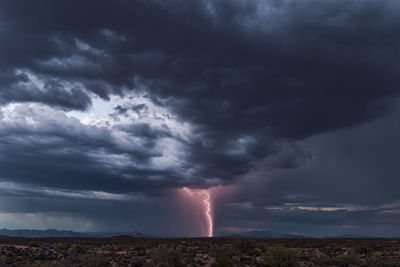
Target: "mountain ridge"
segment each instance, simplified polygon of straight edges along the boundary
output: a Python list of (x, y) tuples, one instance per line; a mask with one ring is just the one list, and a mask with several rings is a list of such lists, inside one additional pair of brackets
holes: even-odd
[(67, 230), (47, 229), (43, 230), (27, 229), (17, 229), (13, 230), (4, 228), (0, 230), (0, 237), (28, 237), (32, 238), (49, 237), (65, 237), (78, 238), (83, 237), (81, 238), (87, 237), (102, 238), (120, 236), (128, 236), (137, 238), (146, 236), (137, 231), (127, 232), (78, 232)]
[(267, 231), (247, 231), (249, 232), (235, 233), (224, 233), (218, 236), (223, 237), (238, 237), (238, 238), (242, 237), (257, 238), (313, 238), (313, 237), (302, 235), (292, 234), (288, 234), (278, 233)]
[[(44, 230), (26, 229), (15, 229), (13, 230), (4, 228), (0, 230), (0, 238), (13, 237), (43, 238), (49, 237), (82, 238), (99, 238), (120, 237), (145, 238), (162, 238), (162, 236), (155, 236), (148, 234), (144, 234), (138, 231), (124, 232), (78, 232), (67, 230), (48, 229)], [(332, 236), (323, 236), (319, 237), (285, 233), (279, 233), (267, 231), (247, 231), (249, 232), (237, 233), (224, 232), (215, 236), (216, 237), (248, 238), (329, 238), (367, 238), (386, 238), (384, 237), (371, 236), (363, 235), (353, 235), (347, 234)]]

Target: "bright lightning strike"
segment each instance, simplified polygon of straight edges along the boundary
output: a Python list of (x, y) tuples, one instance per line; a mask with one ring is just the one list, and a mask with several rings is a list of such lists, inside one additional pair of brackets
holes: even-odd
[(195, 195), (204, 197), (203, 201), (204, 205), (204, 209), (205, 217), (207, 218), (208, 222), (208, 237), (212, 237), (213, 235), (213, 221), (211, 213), (211, 209), (210, 196), (209, 192), (206, 190), (192, 190), (186, 187), (185, 187), (181, 189), (186, 192), (189, 196), (193, 197)]

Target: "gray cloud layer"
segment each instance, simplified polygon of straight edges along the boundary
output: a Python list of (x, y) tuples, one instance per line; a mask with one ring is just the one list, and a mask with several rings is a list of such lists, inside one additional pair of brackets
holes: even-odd
[[(320, 212), (323, 218), (330, 218), (332, 211), (309, 209), (298, 214), (298, 208), (287, 209), (288, 196), (308, 196), (295, 200), (297, 206), (377, 206), (399, 201), (398, 194), (393, 190), (399, 171), (396, 164), (398, 142), (393, 133), (398, 132), (397, 109), (399, 87), (400, 38), (395, 33), (400, 30), (398, 15), (400, 5), (395, 1), (296, 0), (218, 1), (84, 1), (6, 1), (0, 2), (0, 82), (0, 180), (38, 188), (23, 197), (34, 197), (44, 188), (77, 192), (103, 192), (117, 194), (159, 195), (183, 186), (201, 187), (242, 183), (246, 189), (233, 201), (250, 203), (257, 228), (266, 228), (282, 223), (303, 221), (313, 225), (312, 218), (303, 214)], [(226, 217), (217, 216), (219, 227), (236, 224), (244, 227), (246, 214), (237, 213), (233, 207), (220, 202), (215, 208)], [(101, 97), (113, 111), (91, 123), (66, 116), (72, 112), (91, 113)], [(7, 207), (16, 206), (15, 196), (6, 196)], [(281, 213), (268, 216), (270, 206), (278, 207)], [(74, 212), (64, 204), (51, 210)], [(337, 215), (344, 225), (353, 223), (348, 217)], [(120, 207), (121, 214), (125, 204), (114, 204), (115, 200), (103, 199)], [(231, 210), (233, 218), (221, 209)], [(305, 228), (292, 226), (300, 231), (309, 231)], [(275, 226), (286, 231), (295, 231), (285, 227)], [(93, 200), (79, 199), (80, 203)]]

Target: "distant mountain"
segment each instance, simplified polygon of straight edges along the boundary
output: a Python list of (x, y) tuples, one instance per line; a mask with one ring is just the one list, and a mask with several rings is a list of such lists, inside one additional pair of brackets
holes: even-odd
[(141, 232), (136, 231), (134, 231), (126, 235), (137, 238), (140, 238), (145, 236), (140, 233)]
[(124, 232), (84, 232), (80, 234), (84, 235), (82, 236), (85, 237), (103, 238), (112, 237), (126, 235), (128, 235)]
[(327, 236), (324, 238), (378, 238), (380, 237), (372, 236), (357, 235), (351, 234), (342, 234), (344, 235), (332, 236)]
[(11, 237), (84, 237), (84, 234), (71, 231), (57, 230), (53, 229), (43, 230), (32, 230), (24, 229), (18, 230), (0, 229), (0, 235), (3, 235)]
[[(223, 237), (240, 237), (261, 238), (316, 238), (316, 237), (300, 235), (286, 234), (270, 232), (271, 231), (248, 231), (250, 232), (239, 233), (241, 234), (233, 233), (224, 233), (218, 236)], [(362, 235), (350, 234), (344, 234), (342, 235), (318, 237), (321, 238), (328, 238), (332, 239), (339, 238), (337, 239), (344, 238), (342, 239), (349, 238), (379, 238), (381, 237), (373, 236)]]
[(62, 230), (51, 229), (43, 230), (32, 230), (24, 229), (18, 230), (0, 229), (0, 236), (13, 237), (29, 237), (33, 238), (48, 237), (69, 237), (73, 238), (86, 237), (94, 237), (103, 238), (107, 237), (120, 236), (124, 235), (134, 237), (143, 237), (145, 236), (136, 231), (130, 233), (116, 232), (78, 232)]
[(276, 233), (268, 231), (250, 231), (248, 232), (244, 232), (239, 234), (235, 233), (225, 233), (220, 235), (220, 236), (225, 237), (242, 237), (261, 238), (311, 238), (308, 236), (298, 235), (286, 234)]
[(243, 235), (247, 237), (252, 237), (269, 238), (309, 238), (308, 236), (300, 235), (287, 234), (277, 233), (266, 231), (249, 231), (251, 232), (246, 232), (241, 235)]
[[(0, 229), (0, 238), (15, 237), (43, 238), (48, 237), (56, 237), (79, 238), (107, 238), (111, 237), (142, 238), (144, 237), (149, 238), (156, 238), (148, 234), (143, 234), (137, 231), (127, 232), (78, 232), (62, 230), (51, 229), (43, 230), (32, 230), (24, 229), (16, 230), (4, 229)], [(243, 237), (256, 238), (314, 238), (310, 236), (288, 234), (282, 233), (278, 233), (267, 231), (248, 231), (250, 232), (239, 233), (228, 233), (230, 232), (223, 233), (217, 236), (218, 237), (243, 238)], [(349, 234), (343, 234), (345, 235), (329, 236), (321, 237), (324, 238), (380, 238), (375, 236), (369, 236)]]

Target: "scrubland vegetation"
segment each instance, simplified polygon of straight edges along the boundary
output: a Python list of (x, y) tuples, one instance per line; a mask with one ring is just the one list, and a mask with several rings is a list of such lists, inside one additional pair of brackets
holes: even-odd
[(400, 240), (394, 239), (264, 239), (226, 238), (166, 239), (154, 239), (123, 237), (94, 239), (84, 238), (43, 238), (39, 239), (23, 238), (0, 238), (0, 266), (40, 266), (44, 267), (69, 266), (170, 266), (275, 266), (280, 267), (303, 266), (400, 266)]

